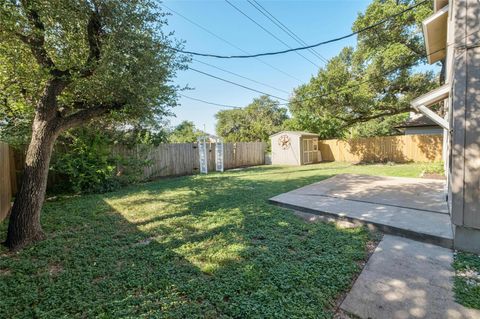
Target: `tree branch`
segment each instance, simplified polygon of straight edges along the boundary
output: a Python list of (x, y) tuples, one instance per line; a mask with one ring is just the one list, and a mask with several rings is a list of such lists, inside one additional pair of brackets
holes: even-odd
[(44, 47), (45, 41), (45, 27), (43, 23), (40, 18), (38, 11), (34, 7), (33, 3), (28, 0), (22, 0), (21, 3), (23, 8), (25, 12), (30, 25), (33, 31), (32, 34), (27, 36), (22, 34), (17, 33), (21, 40), (29, 46), (34, 56), (39, 64), (43, 67), (48, 68), (53, 75), (57, 75), (57, 72), (60, 72), (56, 67), (53, 61), (48, 54)]
[(406, 108), (387, 112), (379, 113), (374, 115), (351, 119), (342, 118), (337, 116), (334, 116), (338, 119), (342, 120), (346, 122), (345, 124), (341, 126), (341, 130), (355, 124), (367, 122), (371, 120), (387, 116), (391, 116), (410, 111), (412, 109), (409, 107)]
[(29, 36), (15, 31), (16, 36), (23, 42), (29, 46), (35, 58), (40, 65), (50, 70), (50, 74), (58, 78), (63, 77), (68, 81), (73, 71), (78, 71), (81, 77), (87, 77), (92, 75), (101, 56), (101, 43), (100, 39), (102, 34), (102, 26), (99, 12), (97, 7), (91, 10), (90, 16), (87, 25), (87, 40), (89, 47), (89, 55), (83, 67), (75, 69), (59, 70), (49, 55), (45, 48), (45, 26), (41, 20), (38, 12), (34, 7), (33, 1), (28, 0), (22, 0), (21, 3), (33, 32)]
[[(75, 127), (84, 123), (92, 119), (108, 113), (114, 110), (121, 109), (126, 103), (116, 103), (104, 104), (95, 105), (97, 106), (83, 108), (83, 109), (67, 116), (61, 119), (60, 127), (64, 130), (66, 130), (70, 128)], [(80, 102), (76, 105), (85, 105)]]
[(87, 40), (89, 47), (89, 55), (83, 67), (80, 71), (80, 77), (86, 77), (91, 76), (95, 70), (96, 64), (101, 58), (101, 37), (103, 32), (101, 22), (100, 15), (96, 6), (91, 12), (87, 26)]

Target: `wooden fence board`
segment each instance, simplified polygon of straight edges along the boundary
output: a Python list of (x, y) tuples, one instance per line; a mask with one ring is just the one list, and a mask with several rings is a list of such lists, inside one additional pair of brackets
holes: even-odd
[(401, 163), (408, 162), (437, 162), (442, 160), (442, 153), (443, 137), (440, 135), (403, 135), (399, 136), (391, 136), (381, 137), (363, 138), (348, 140), (319, 140), (319, 149), (322, 155), (322, 160), (327, 161), (366, 162), (384, 162), (388, 161)]
[(14, 163), (11, 164), (11, 152), (10, 148), (7, 143), (0, 142), (0, 221), (6, 218), (11, 207), (12, 189), (11, 165)]
[[(160, 177), (188, 175), (194, 174), (199, 172), (199, 153), (197, 143), (180, 143), (176, 144), (162, 144), (143, 151), (139, 149), (132, 150), (119, 146), (116, 147), (114, 153), (123, 156), (132, 156), (138, 158), (146, 158), (150, 164), (143, 168), (143, 179), (148, 180)], [(224, 143), (224, 168), (229, 169), (248, 166), (262, 165), (265, 164), (265, 155), (266, 145), (262, 142), (241, 142), (237, 143)], [(207, 159), (208, 171), (213, 172), (216, 168), (215, 153), (216, 143), (207, 143)]]

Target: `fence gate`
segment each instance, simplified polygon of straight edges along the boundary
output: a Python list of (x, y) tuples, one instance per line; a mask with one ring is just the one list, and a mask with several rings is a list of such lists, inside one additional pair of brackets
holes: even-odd
[(200, 169), (200, 173), (207, 174), (208, 172), (208, 157), (206, 143), (206, 137), (201, 137), (198, 139), (199, 159)]
[(217, 140), (215, 146), (215, 153), (216, 171), (219, 172), (223, 172), (224, 170), (224, 152), (223, 143), (221, 140)]

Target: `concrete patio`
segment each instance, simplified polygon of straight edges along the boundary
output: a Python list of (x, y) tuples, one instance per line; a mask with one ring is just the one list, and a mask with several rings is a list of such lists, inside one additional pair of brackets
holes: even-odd
[(342, 174), (274, 197), (268, 200), (274, 204), (299, 211), (323, 216), (327, 218), (344, 219), (374, 227), (385, 233), (401, 236), (434, 244), (448, 248), (453, 248), (453, 238), (452, 227), (444, 193), (444, 181), (440, 180), (388, 177), (346, 174)]

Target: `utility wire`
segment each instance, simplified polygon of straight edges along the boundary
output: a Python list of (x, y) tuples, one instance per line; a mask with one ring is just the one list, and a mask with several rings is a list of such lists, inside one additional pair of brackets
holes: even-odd
[[(243, 11), (228, 0), (223, 0), (226, 2), (237, 11), (248, 19), (263, 30), (264, 31), (278, 41), (283, 44), (289, 49), (293, 49), (291, 46), (282, 40), (270, 31), (264, 27), (259, 23)], [(319, 69), (319, 65), (318, 65), (300, 53), (296, 51), (295, 52), (296, 54), (300, 56), (304, 59), (312, 64)]]
[[(337, 95), (342, 92), (359, 86), (366, 83), (371, 82), (375, 79), (382, 77), (399, 70), (405, 67), (409, 67), (413, 66), (416, 61), (404, 64), (391, 69), (379, 75), (374, 77), (350, 86), (345, 86), (335, 91), (312, 97), (296, 101), (292, 101), (295, 103), (299, 103), (310, 100), (325, 97), (331, 95)], [(242, 108), (234, 106), (215, 103), (194, 98), (180, 94), (181, 95), (187, 98), (205, 103), (214, 105), (218, 106), (234, 108)], [(455, 44), (450, 44), (445, 46), (445, 47), (430, 53), (426, 55), (419, 55), (419, 58), (429, 57), (430, 56), (444, 50), (448, 47)], [(472, 48), (480, 46), (480, 42), (467, 45), (467, 47)], [(478, 30), (472, 33), (465, 36), (464, 38), (466, 38), (473, 34), (474, 34), (480, 31)], [(290, 103), (280, 103), (279, 106), (285, 106)]]
[[(291, 30), (264, 7), (260, 3), (255, 0), (251, 1), (252, 0), (247, 0), (250, 5), (251, 5), (274, 24), (300, 45), (309, 45), (304, 41), (296, 34)], [(308, 49), (308, 51), (323, 62), (328, 64), (328, 60), (319, 53), (313, 49)]]
[(209, 77), (214, 78), (221, 81), (232, 84), (233, 85), (238, 86), (251, 91), (255, 92), (285, 101), (288, 102), (288, 100), (277, 96), (260, 91), (238, 83), (228, 80), (222, 78), (199, 70), (191, 67), (188, 69), (201, 74), (202, 74)]
[[(345, 86), (337, 90), (325, 93), (320, 95), (314, 96), (300, 100), (296, 101), (291, 101), (288, 103), (280, 103), (279, 106), (285, 106), (292, 102), (297, 103), (301, 103), (307, 101), (326, 97), (332, 95), (336, 96), (338, 94), (350, 89), (355, 88), (372, 81), (381, 78), (401, 69), (414, 66), (417, 61), (421, 58), (426, 58), (432, 55), (447, 49), (450, 46), (455, 45), (455, 43), (451, 43), (442, 48), (428, 54), (422, 55), (418, 55), (418, 59), (414, 62), (406, 63), (386, 71), (381, 74), (355, 84), (350, 86)], [(477, 30), (468, 35), (465, 36), (464, 39), (475, 33), (480, 32), (480, 30)], [(480, 41), (479, 43), (473, 45), (480, 45)]]
[(291, 93), (285, 90), (281, 89), (280, 89), (270, 85), (241, 75), (225, 69), (219, 67), (206, 62), (201, 61), (197, 59), (193, 58), (192, 60), (199, 63), (206, 65), (219, 70), (236, 76), (250, 81), (270, 88), (275, 90), (286, 94), (290, 94)]
[[(172, 9), (163, 3), (160, 5), (173, 13), (179, 16), (193, 25), (194, 25), (209, 34), (221, 41), (238, 50), (248, 55), (251, 53), (241, 48), (229, 41), (215, 33), (206, 28), (182, 14)], [(267, 66), (285, 75), (286, 76), (291, 78), (301, 83), (304, 81), (284, 71), (257, 57), (255, 59)], [(174, 48), (170, 48), (178, 52), (182, 52), (179, 50)]]
[[(349, 86), (345, 86), (339, 89), (332, 92), (327, 92), (323, 94), (311, 97), (296, 101), (292, 101), (295, 103), (300, 103), (311, 100), (318, 99), (333, 95), (335, 96), (347, 90), (358, 87), (364, 84), (371, 82), (403, 68), (412, 66), (421, 58), (427, 57), (441, 51), (446, 49), (449, 46), (454, 44), (449, 44), (443, 48), (431, 53), (427, 55), (420, 55), (417, 60), (413, 62), (407, 63), (401, 65), (384, 72), (381, 74), (357, 83), (353, 85)], [(293, 102), (282, 98), (254, 89), (232, 81), (227, 80), (217, 76), (201, 71), (194, 68), (188, 68), (191, 70), (196, 72), (216, 79), (222, 81), (241, 87), (248, 90), (262, 94), (282, 100), (287, 103), (280, 103), (279, 106), (286, 106)]]
[(222, 55), (183, 50), (171, 47), (171, 49), (177, 52), (199, 56), (216, 58), (225, 59), (235, 59), (252, 58), (264, 56), (268, 56), (277, 55), (304, 50), (306, 50), (342, 40), (356, 35), (377, 27), (387, 22), (392, 19), (397, 17), (422, 5), (431, 2), (428, 0), (424, 0), (399, 12), (379, 21), (379, 22), (373, 24), (361, 29), (346, 35), (310, 45), (289, 49), (277, 51), (267, 52), (254, 54), (242, 55)]
[(217, 103), (204, 100), (196, 98), (191, 97), (184, 94), (179, 94), (183, 97), (192, 100), (200, 102), (207, 104), (216, 106), (229, 108), (236, 109), (240, 109), (241, 107)]

